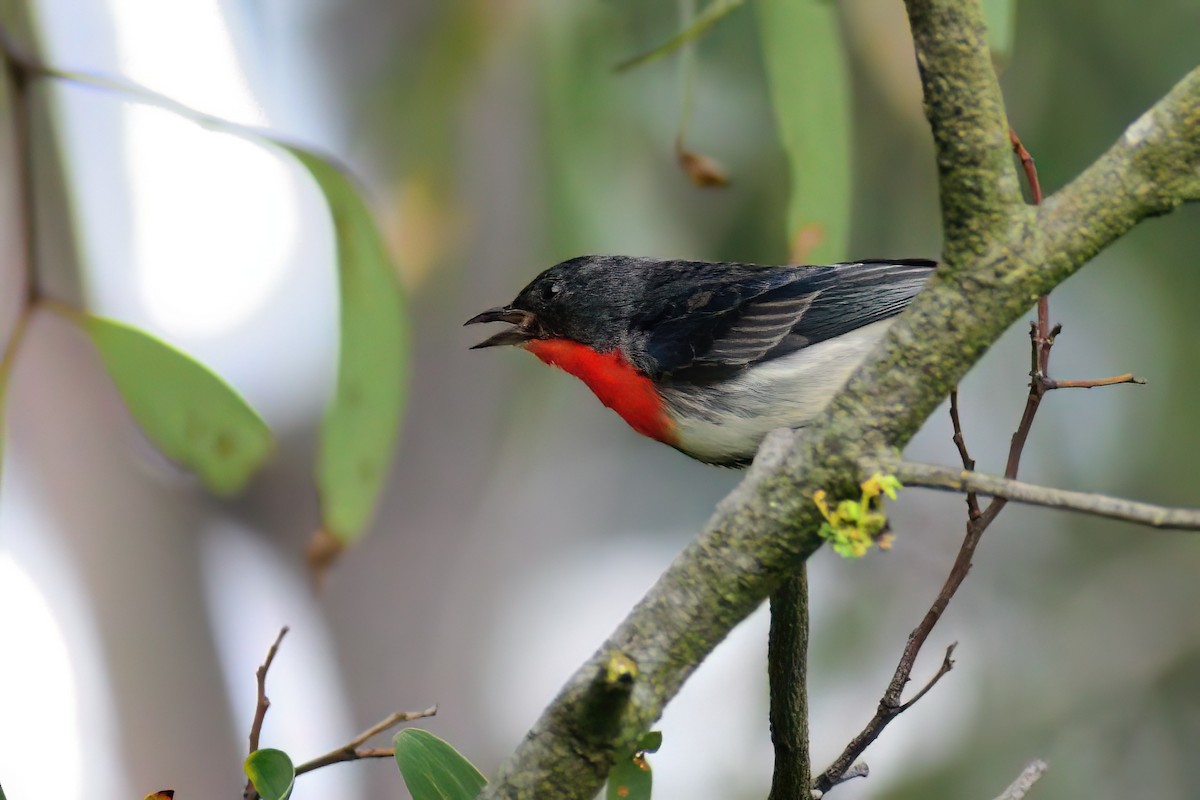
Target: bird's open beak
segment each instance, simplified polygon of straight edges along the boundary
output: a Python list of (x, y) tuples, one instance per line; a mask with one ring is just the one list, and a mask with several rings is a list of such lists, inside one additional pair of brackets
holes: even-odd
[(471, 349), (476, 349), (504, 345), (518, 345), (536, 337), (531, 328), (535, 320), (534, 315), (530, 312), (506, 306), (487, 310), (468, 320), (464, 325), (492, 322), (510, 322), (514, 327), (502, 331), (471, 347)]

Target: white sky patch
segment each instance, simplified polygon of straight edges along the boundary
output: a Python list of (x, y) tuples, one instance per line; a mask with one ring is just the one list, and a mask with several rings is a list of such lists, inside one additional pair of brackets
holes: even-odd
[(65, 637), (41, 590), (9, 554), (0, 552), (0, 635), (6, 654), (0, 667), (0, 739), (0, 772), (7, 795), (14, 798), (43, 796), (47, 789), (47, 776), (53, 776), (54, 795), (64, 798), (84, 797), (81, 728), (77, 705), (77, 688)]
[[(127, 133), (123, 143), (132, 205), (132, 254), (141, 303), (156, 328), (181, 337), (216, 336), (236, 328), (259, 312), (283, 279), (297, 243), (299, 225), (296, 183), (281, 154), (229, 135), (212, 133), (162, 109), (128, 105), (122, 114)], [(268, 120), (251, 93), (236, 54), (233, 39), (215, 0), (163, 3), (158, 0), (109, 0), (121, 69), (130, 79), (208, 113), (249, 125), (265, 126)]]

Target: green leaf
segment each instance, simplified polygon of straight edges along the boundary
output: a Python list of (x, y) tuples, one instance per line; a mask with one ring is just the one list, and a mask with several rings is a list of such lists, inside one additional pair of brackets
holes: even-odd
[(661, 731), (651, 731), (642, 735), (637, 742), (636, 748), (638, 752), (652, 753), (656, 752), (661, 748), (663, 737)]
[(714, 0), (683, 29), (654, 48), (620, 62), (616, 67), (616, 71), (624, 71), (657, 59), (700, 37), (724, 17), (744, 4), (745, 0)]
[(339, 277), (341, 318), (338, 385), (322, 426), (317, 475), (324, 531), (342, 544), (356, 538), (370, 520), (390, 462), (405, 393), (408, 339), (399, 284), (372, 216), (355, 185), (344, 170), (326, 157), (261, 130), (210, 116), (132, 82), (106, 76), (47, 68), (44, 75), (117, 93), (127, 99), (163, 108), (212, 130), (228, 133), (289, 152), (310, 172), (327, 200), (334, 222)]
[(620, 759), (609, 774), (606, 796), (606, 800), (650, 800), (652, 785), (652, 772), (649, 763), (639, 753), (634, 756)]
[(359, 191), (345, 172), (325, 158), (297, 146), (281, 144), (308, 169), (326, 197), (333, 219), (337, 249), (341, 311), (338, 386), (322, 425), (316, 474), (324, 528), (344, 544), (356, 538), (369, 523), (391, 461), (404, 401), (407, 378), (408, 340), (401, 289), (372, 215)]
[(279, 749), (264, 748), (251, 753), (244, 762), (244, 771), (263, 800), (286, 800), (291, 796), (295, 778), (294, 766), (289, 756)]
[(164, 454), (194, 471), (209, 490), (226, 496), (241, 490), (271, 452), (273, 441), (269, 427), (237, 392), (212, 371), (184, 353), (138, 329), (110, 319), (74, 312), (66, 312), (82, 326), (97, 348), (108, 371), (130, 411), (144, 432)]
[(787, 214), (786, 229), (792, 260), (807, 263), (828, 263), (845, 259), (848, 243), (852, 185), (850, 156), (851, 128), (848, 73), (838, 26), (836, 4), (825, 0), (759, 0), (757, 7), (761, 42), (770, 95), (782, 144), (790, 166), (790, 200)]
[(393, 739), (396, 762), (413, 800), (473, 800), (487, 783), (483, 775), (448, 743), (425, 730), (410, 728), (399, 732)]
[(1016, 0), (983, 0), (983, 7), (988, 33), (988, 38), (992, 59), (998, 70), (1002, 70), (1008, 63), (1011, 57), (1016, 23)]

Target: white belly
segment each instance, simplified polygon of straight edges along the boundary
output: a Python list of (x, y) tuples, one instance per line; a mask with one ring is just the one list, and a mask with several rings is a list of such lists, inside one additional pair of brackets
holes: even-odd
[(662, 391), (677, 431), (676, 447), (695, 458), (712, 463), (733, 465), (750, 462), (766, 433), (778, 428), (799, 428), (824, 408), (882, 336), (892, 320), (883, 320), (830, 340), (815, 344), (788, 355), (747, 368), (734, 377), (718, 383), (697, 387), (679, 384)]

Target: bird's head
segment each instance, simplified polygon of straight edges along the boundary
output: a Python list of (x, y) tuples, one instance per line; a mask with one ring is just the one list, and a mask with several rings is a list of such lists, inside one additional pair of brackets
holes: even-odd
[(536, 340), (564, 339), (602, 351), (608, 351), (622, 345), (621, 335), (629, 329), (629, 323), (644, 275), (642, 260), (623, 256), (583, 256), (554, 265), (533, 279), (510, 304), (489, 309), (469, 319), (464, 325), (489, 322), (506, 322), (512, 326), (474, 345), (473, 349), (504, 345), (524, 346)]

